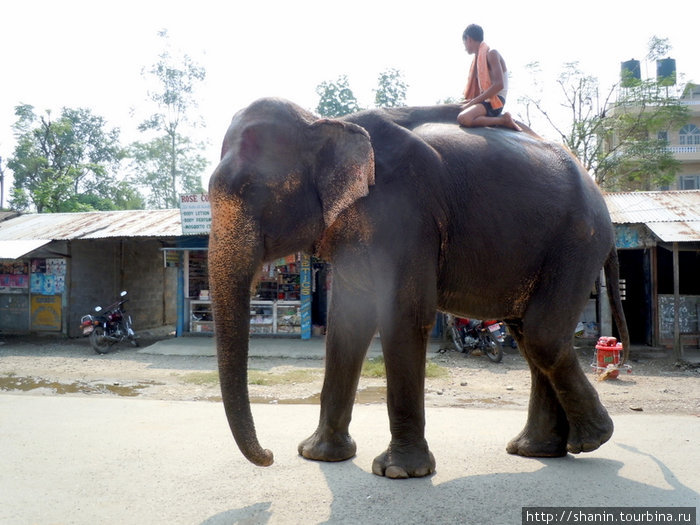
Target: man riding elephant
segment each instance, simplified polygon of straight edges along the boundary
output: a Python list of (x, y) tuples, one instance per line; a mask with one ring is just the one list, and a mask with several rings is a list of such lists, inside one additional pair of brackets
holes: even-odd
[(462, 106), (463, 109), (457, 117), (458, 122), (465, 127), (492, 126), (503, 126), (518, 131), (522, 131), (520, 127), (508, 112), (502, 113), (508, 92), (508, 79), (506, 63), (498, 51), (490, 48), (483, 40), (483, 29), (475, 24), (470, 24), (463, 33), (463, 41), (466, 51), (474, 56), (464, 94), (465, 101)]

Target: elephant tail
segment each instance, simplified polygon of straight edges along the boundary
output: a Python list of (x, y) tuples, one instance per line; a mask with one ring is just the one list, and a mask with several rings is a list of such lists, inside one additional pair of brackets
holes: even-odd
[(617, 251), (615, 246), (613, 246), (604, 265), (607, 291), (613, 317), (618, 330), (623, 347), (623, 356), (620, 365), (624, 365), (629, 358), (630, 340), (628, 329), (620, 295), (619, 278), (619, 265)]

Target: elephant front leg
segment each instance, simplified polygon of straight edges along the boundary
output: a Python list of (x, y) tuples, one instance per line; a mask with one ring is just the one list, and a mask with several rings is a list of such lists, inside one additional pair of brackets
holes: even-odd
[(344, 289), (342, 283), (337, 279), (331, 301), (326, 348), (325, 376), (321, 394), (321, 406), (319, 424), (315, 432), (299, 444), (298, 449), (299, 454), (307, 459), (330, 462), (348, 460), (356, 454), (356, 445), (349, 433), (349, 426), (363, 361), (372, 337), (376, 330), (376, 320), (375, 311), (370, 298)]
[(425, 426), (424, 395), (426, 348), (430, 325), (426, 323), (419, 327), (392, 327), (389, 332), (381, 331), (382, 342), (387, 374), (387, 402), (390, 422), (391, 440), (387, 450), (375, 458), (372, 467), (373, 474), (390, 478), (424, 477), (435, 472), (435, 459), (429, 448), (424, 434)]

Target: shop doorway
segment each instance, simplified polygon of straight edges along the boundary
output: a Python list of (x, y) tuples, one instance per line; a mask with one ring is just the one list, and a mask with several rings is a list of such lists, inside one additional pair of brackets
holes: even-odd
[(331, 269), (329, 264), (316, 259), (312, 261), (312, 305), (311, 314), (313, 335), (326, 335), (327, 319), (328, 301), (331, 283)]
[(651, 250), (645, 250), (619, 250), (618, 254), (620, 269), (621, 292), (624, 298), (622, 302), (632, 344), (652, 346), (653, 342), (653, 307)]

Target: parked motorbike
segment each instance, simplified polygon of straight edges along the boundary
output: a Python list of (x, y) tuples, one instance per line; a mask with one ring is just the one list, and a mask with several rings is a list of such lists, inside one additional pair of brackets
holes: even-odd
[(517, 342), (511, 334), (505, 324), (501, 322), (501, 339), (499, 339), (504, 347), (509, 346), (513, 349), (518, 349)]
[(500, 362), (503, 357), (503, 348), (505, 329), (504, 323), (494, 320), (479, 321), (479, 320), (458, 318), (450, 316), (449, 327), (449, 334), (456, 349), (461, 352), (470, 353), (480, 350), (492, 361), (496, 363)]
[(98, 354), (105, 354), (116, 344), (127, 339), (133, 347), (138, 347), (138, 339), (132, 327), (131, 316), (124, 310), (124, 304), (129, 299), (123, 299), (128, 293), (123, 290), (120, 295), (122, 299), (110, 305), (104, 309), (99, 306), (95, 307), (95, 315), (86, 315), (81, 318), (81, 328), (84, 336), (89, 336), (91, 345)]

